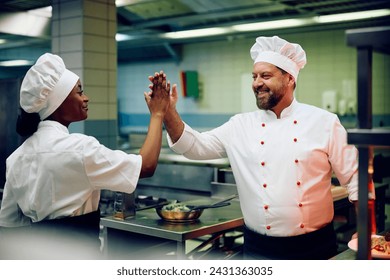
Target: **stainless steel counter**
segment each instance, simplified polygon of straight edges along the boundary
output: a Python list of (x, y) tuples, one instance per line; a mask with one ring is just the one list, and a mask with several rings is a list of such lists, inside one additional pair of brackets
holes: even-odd
[[(231, 205), (224, 207), (212, 209), (205, 209), (199, 220), (193, 223), (171, 223), (161, 220), (154, 209), (149, 209), (137, 212), (135, 217), (124, 220), (117, 220), (112, 217), (105, 217), (101, 219), (101, 224), (104, 228), (103, 234), (105, 255), (110, 259), (114, 258), (148, 258), (159, 257), (156, 251), (171, 242), (175, 242), (176, 252), (176, 258), (181, 259), (186, 259), (186, 240), (192, 239), (211, 234), (215, 234), (239, 228), (243, 225), (243, 220), (238, 201), (231, 201)], [(210, 202), (210, 198), (202, 201), (198, 200), (192, 202), (199, 203)]]

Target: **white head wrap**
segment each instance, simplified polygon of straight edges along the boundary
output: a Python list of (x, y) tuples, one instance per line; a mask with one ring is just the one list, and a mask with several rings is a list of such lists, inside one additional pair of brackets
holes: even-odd
[(50, 53), (46, 53), (39, 57), (35, 64), (27, 71), (22, 83), (20, 93), (20, 105), (27, 113), (39, 113), (41, 121), (45, 119), (53, 113), (63, 102), (76, 84), (79, 78), (77, 75), (67, 69), (63, 61), (59, 56)]
[(295, 78), (295, 82), (297, 82), (298, 75), (300, 70), (305, 66), (306, 62), (306, 56), (305, 52), (299, 44), (290, 43), (285, 40), (280, 38), (277, 35), (272, 37), (258, 37), (255, 43), (250, 50), (250, 54), (255, 63), (260, 62), (265, 62), (270, 63), (282, 69), (290, 74)]

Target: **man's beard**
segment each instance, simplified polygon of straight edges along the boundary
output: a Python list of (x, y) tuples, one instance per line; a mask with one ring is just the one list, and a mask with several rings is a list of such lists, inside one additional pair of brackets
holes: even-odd
[(268, 89), (269, 90), (263, 90), (263, 92), (266, 92), (266, 95), (261, 97), (261, 98), (257, 96), (257, 92), (255, 92), (257, 107), (262, 110), (269, 110), (275, 107), (280, 101), (283, 98), (284, 94), (281, 94), (282, 90), (272, 91)]

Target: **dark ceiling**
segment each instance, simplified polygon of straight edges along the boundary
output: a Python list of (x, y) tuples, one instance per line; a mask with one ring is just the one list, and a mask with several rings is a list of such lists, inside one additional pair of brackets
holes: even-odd
[[(127, 1), (123, 0), (129, 4), (117, 7), (117, 13), (118, 33), (130, 35), (136, 39), (118, 42), (118, 60), (131, 62), (158, 59), (180, 60), (180, 50), (182, 45), (192, 41), (217, 40), (233, 39), (237, 36), (243, 37), (252, 34), (232, 34), (216, 37), (206, 37), (194, 39), (173, 40), (163, 39), (157, 35), (169, 32), (230, 25), (234, 24), (258, 22), (290, 18), (300, 18), (361, 11), (390, 8), (390, 0), (356, 0), (352, 1), (336, 0), (326, 0), (322, 1), (306, 0), (299, 1), (287, 0), (157, 0), (137, 0)], [(51, 5), (51, 0), (38, 1), (34, 0), (2, 0), (0, 6), (0, 39), (7, 39), (8, 43), (0, 45), (0, 61), (25, 52), (27, 56), (29, 51), (20, 51), (21, 49), (34, 46), (38, 48), (50, 48), (50, 28), (46, 29), (43, 34), (33, 36), (5, 30), (1, 26), (1, 18), (12, 13), (22, 12)], [(358, 20), (347, 24), (312, 26), (305, 29), (318, 29), (367, 27), (381, 25), (390, 25), (390, 19), (388, 16), (376, 19)]]

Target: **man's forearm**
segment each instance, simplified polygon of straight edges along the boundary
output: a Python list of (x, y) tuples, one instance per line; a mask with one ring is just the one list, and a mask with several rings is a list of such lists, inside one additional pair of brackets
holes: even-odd
[(165, 128), (171, 139), (173, 143), (177, 142), (181, 136), (184, 130), (184, 124), (180, 116), (176, 110), (177, 109), (169, 109), (167, 113), (165, 115), (164, 122)]

